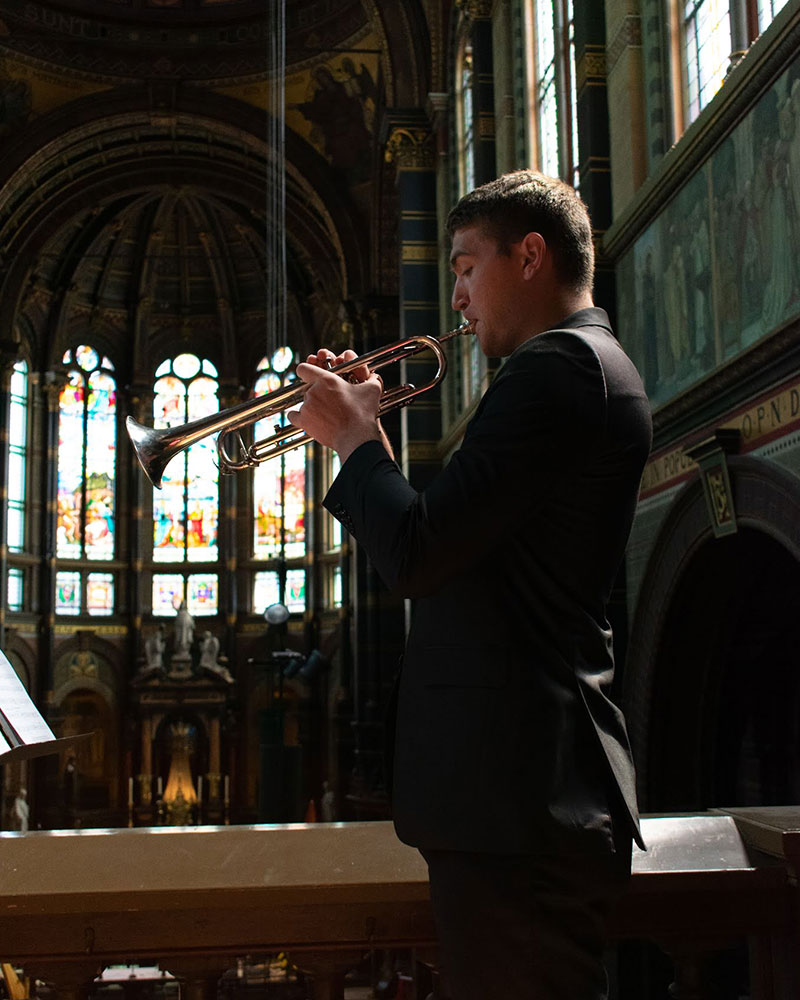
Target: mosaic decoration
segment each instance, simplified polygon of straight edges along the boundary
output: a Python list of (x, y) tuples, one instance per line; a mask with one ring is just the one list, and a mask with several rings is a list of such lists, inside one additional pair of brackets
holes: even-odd
[[(209, 562), (218, 559), (217, 537), (218, 515), (218, 471), (216, 463), (215, 438), (207, 437), (173, 458), (165, 470), (162, 489), (153, 492), (154, 538), (153, 559), (157, 562)], [(217, 372), (213, 365), (190, 354), (182, 354), (160, 366), (156, 373), (154, 408), (154, 427), (161, 428), (177, 426), (219, 411)]]
[(28, 367), (26, 361), (19, 361), (14, 366), (10, 381), (10, 391), (8, 438), (7, 517), (7, 544), (10, 552), (21, 552), (24, 547), (24, 528), (27, 423), (28, 399)]
[(652, 404), (664, 404), (733, 357), (800, 316), (800, 256), (789, 251), (800, 239), (800, 57), (783, 73), (689, 181), (665, 207), (617, 263), (618, 327), (620, 339), (642, 373)]
[(68, 371), (66, 384), (60, 393), (58, 469), (57, 524), (57, 557), (111, 560), (114, 555), (115, 523), (116, 391), (113, 368), (107, 358), (101, 359), (91, 347), (84, 345), (63, 355), (65, 365), (78, 365)]

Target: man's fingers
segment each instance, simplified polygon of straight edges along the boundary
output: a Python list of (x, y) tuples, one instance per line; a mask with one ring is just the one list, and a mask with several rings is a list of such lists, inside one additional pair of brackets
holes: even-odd
[(298, 378), (307, 383), (312, 383), (324, 380), (326, 378), (331, 377), (330, 373), (326, 368), (310, 362), (305, 362), (297, 365), (296, 372)]

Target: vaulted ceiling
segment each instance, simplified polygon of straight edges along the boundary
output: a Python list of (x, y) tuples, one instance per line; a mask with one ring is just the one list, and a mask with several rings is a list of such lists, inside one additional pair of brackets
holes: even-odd
[[(265, 68), (270, 34), (265, 0), (67, 0), (23, 4), (0, 0), (0, 322), (33, 345), (36, 363), (48, 366), (89, 328), (99, 346), (130, 364), (131, 377), (146, 376), (156, 345), (191, 342), (245, 384), (263, 347), (266, 276), (271, 266), (265, 241), (270, 88)], [(423, 105), (430, 78), (429, 24), (418, 3), (382, 4), (368, 0), (286, 0), (286, 210), (289, 331), (299, 351), (345, 337), (353, 302), (395, 292), (387, 260), (395, 251), (390, 206), (394, 183), (379, 146), (380, 122), (386, 107)]]

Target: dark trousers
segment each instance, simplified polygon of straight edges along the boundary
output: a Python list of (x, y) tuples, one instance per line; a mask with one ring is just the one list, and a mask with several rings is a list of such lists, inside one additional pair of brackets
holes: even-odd
[(580, 855), (538, 855), (510, 856), (444, 851), (422, 851), (429, 868), (432, 904), (439, 938), (441, 965), (453, 1000), (604, 1000), (607, 995), (607, 980), (603, 960), (605, 925), (610, 908), (627, 883), (630, 873), (630, 844), (616, 853), (591, 857)]

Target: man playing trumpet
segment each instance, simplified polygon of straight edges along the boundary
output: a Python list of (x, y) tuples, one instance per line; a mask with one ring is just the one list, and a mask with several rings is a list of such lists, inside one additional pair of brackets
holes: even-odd
[(605, 917), (629, 874), (632, 838), (640, 842), (633, 767), (623, 717), (608, 695), (613, 673), (612, 637), (605, 610), (628, 536), (651, 439), (650, 411), (639, 376), (613, 336), (606, 313), (592, 304), (593, 250), (589, 214), (572, 187), (529, 170), (507, 174), (461, 198), (448, 218), (454, 286), (451, 305), (471, 323), (485, 355), (508, 358), (483, 397), (457, 452), (424, 492), (415, 491), (394, 462), (376, 415), (382, 390), (379, 376), (362, 370), (360, 384), (349, 384), (326, 368), (354, 356), (321, 350), (296, 370), (309, 389), (289, 420), (338, 453), (343, 466), (324, 503), (366, 550), (388, 588), (417, 600), (397, 690), (392, 806), (397, 835), (420, 850), (427, 861), (443, 963), (455, 1000), (590, 999), (607, 995), (602, 957)]

